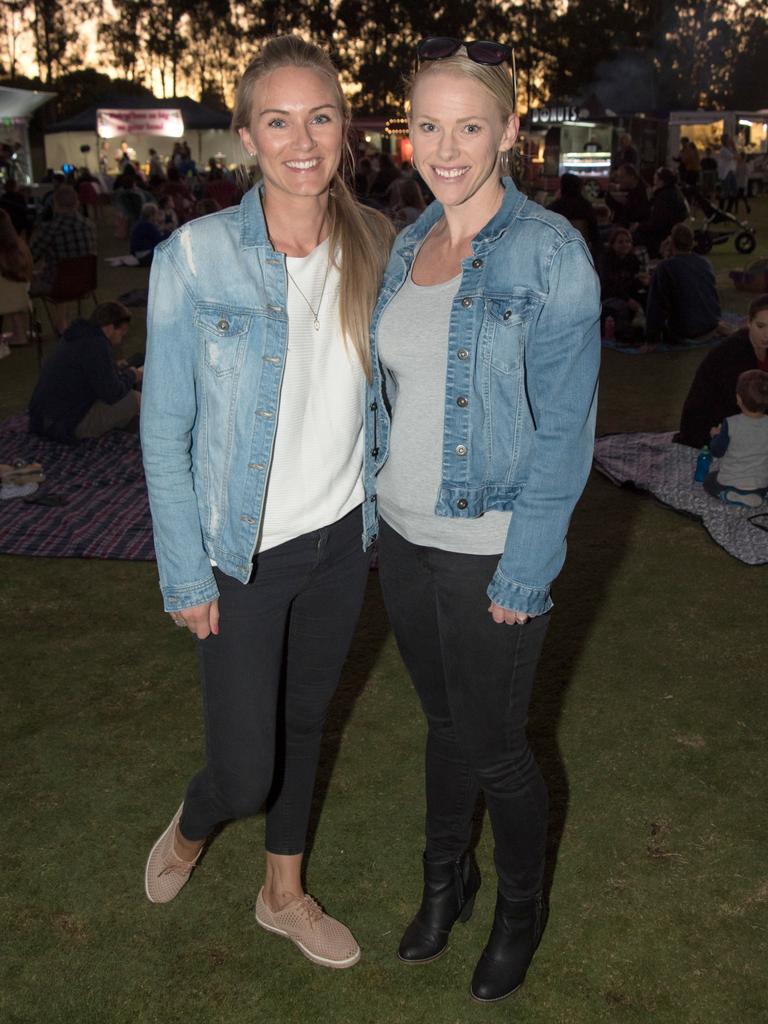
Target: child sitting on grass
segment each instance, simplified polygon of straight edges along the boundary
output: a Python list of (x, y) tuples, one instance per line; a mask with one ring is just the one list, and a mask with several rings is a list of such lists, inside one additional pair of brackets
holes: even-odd
[(738, 376), (736, 388), (736, 400), (741, 413), (723, 420), (719, 427), (713, 427), (711, 431), (710, 451), (720, 462), (717, 470), (708, 474), (703, 485), (707, 493), (727, 503), (755, 508), (762, 504), (768, 492), (768, 390), (768, 373), (760, 370), (748, 370)]

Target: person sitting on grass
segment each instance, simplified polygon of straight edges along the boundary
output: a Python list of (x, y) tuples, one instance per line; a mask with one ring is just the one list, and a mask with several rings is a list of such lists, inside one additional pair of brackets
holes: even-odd
[(639, 223), (633, 234), (636, 245), (647, 248), (652, 259), (664, 254), (660, 250), (664, 240), (668, 237), (675, 226), (687, 220), (689, 212), (685, 199), (677, 184), (676, 174), (666, 167), (659, 167), (654, 175), (649, 217)]
[(146, 267), (151, 265), (155, 248), (170, 232), (161, 228), (162, 218), (158, 205), (152, 201), (142, 205), (140, 218), (132, 228), (130, 234), (130, 253), (124, 256), (108, 257), (107, 261), (112, 267), (125, 266), (139, 266)]
[(155, 247), (168, 235), (160, 226), (160, 213), (157, 204), (153, 202), (149, 202), (142, 205), (140, 220), (133, 227), (130, 234), (130, 252), (137, 259), (140, 266), (147, 266), (151, 264)]
[(633, 230), (637, 224), (645, 221), (650, 217), (651, 209), (646, 188), (636, 167), (631, 164), (621, 164), (617, 170), (608, 191), (600, 194), (612, 212), (615, 223)]
[(711, 428), (739, 412), (735, 396), (737, 379), (744, 371), (758, 369), (768, 372), (768, 293), (755, 298), (749, 308), (747, 327), (736, 332), (706, 354), (696, 373), (683, 406), (679, 431), (673, 439), (678, 443), (698, 448), (708, 443)]
[(98, 437), (113, 429), (135, 429), (140, 408), (141, 396), (137, 389), (143, 374), (141, 367), (117, 367), (113, 352), (124, 340), (131, 318), (130, 311), (119, 302), (110, 301), (97, 305), (89, 319), (77, 319), (64, 331), (56, 348), (43, 367), (29, 404), (30, 432), (64, 443), (87, 438)]
[(64, 259), (97, 254), (95, 225), (80, 214), (77, 193), (72, 186), (63, 184), (54, 192), (53, 207), (53, 219), (42, 226), (32, 239), (31, 250), (34, 262), (42, 267), (33, 279), (31, 290), (33, 296), (45, 295), (51, 292), (56, 279), (57, 265)]
[(577, 175), (570, 173), (565, 173), (561, 176), (559, 195), (553, 202), (549, 204), (548, 209), (565, 217), (576, 229), (580, 231), (592, 251), (596, 250), (599, 243), (599, 236), (596, 217), (591, 203), (582, 193), (582, 181)]
[(710, 472), (702, 483), (708, 494), (726, 503), (755, 508), (762, 504), (768, 492), (768, 390), (768, 373), (760, 370), (749, 370), (739, 375), (736, 387), (736, 401), (741, 413), (725, 418), (718, 427), (712, 427), (710, 446), (711, 454), (720, 460), (717, 470)]
[(708, 260), (693, 252), (694, 234), (686, 224), (676, 224), (662, 244), (662, 260), (655, 269), (651, 282), (646, 311), (646, 336), (648, 344), (652, 346), (662, 342), (673, 345), (689, 340), (705, 338), (717, 332), (721, 311), (714, 271)]
[(169, 234), (179, 226), (179, 221), (178, 216), (173, 205), (172, 198), (166, 194), (161, 194), (157, 199), (157, 204), (159, 212), (159, 226), (161, 230)]
[(600, 254), (597, 265), (601, 285), (602, 323), (608, 317), (613, 317), (615, 324), (615, 337), (619, 340), (634, 340), (633, 321), (643, 313), (649, 279), (648, 274), (643, 271), (640, 259), (634, 252), (631, 234), (627, 228), (615, 227), (606, 250)]

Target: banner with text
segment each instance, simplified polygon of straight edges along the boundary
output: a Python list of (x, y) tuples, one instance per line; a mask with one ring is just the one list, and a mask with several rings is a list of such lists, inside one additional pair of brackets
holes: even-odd
[(108, 109), (97, 109), (97, 132), (99, 137), (108, 139), (123, 135), (151, 135), (180, 138), (185, 132), (180, 109), (130, 109), (126, 110)]

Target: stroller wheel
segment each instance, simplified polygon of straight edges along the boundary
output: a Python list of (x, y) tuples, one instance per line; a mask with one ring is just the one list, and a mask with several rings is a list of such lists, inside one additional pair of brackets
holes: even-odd
[(753, 252), (756, 247), (756, 239), (753, 233), (745, 231), (736, 235), (734, 239), (734, 244), (736, 249), (739, 253), (746, 254)]
[(694, 251), (702, 255), (711, 251), (713, 244), (712, 238), (710, 234), (703, 230), (696, 230), (694, 233), (695, 242)]

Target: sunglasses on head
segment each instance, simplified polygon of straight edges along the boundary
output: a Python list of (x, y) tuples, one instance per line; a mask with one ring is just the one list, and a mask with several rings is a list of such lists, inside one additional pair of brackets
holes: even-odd
[(482, 65), (497, 66), (506, 63), (511, 65), (516, 104), (516, 72), (514, 51), (510, 45), (487, 40), (465, 41), (450, 37), (434, 37), (423, 39), (417, 46), (417, 62), (441, 60), (455, 55), (461, 47), (465, 48), (467, 57), (474, 62)]
[(417, 56), (420, 61), (440, 60), (453, 56), (462, 46), (466, 48), (467, 56), (476, 63), (493, 66), (513, 60), (513, 52), (509, 45), (486, 40), (472, 41), (464, 41), (449, 37), (434, 37), (422, 40), (417, 46)]

